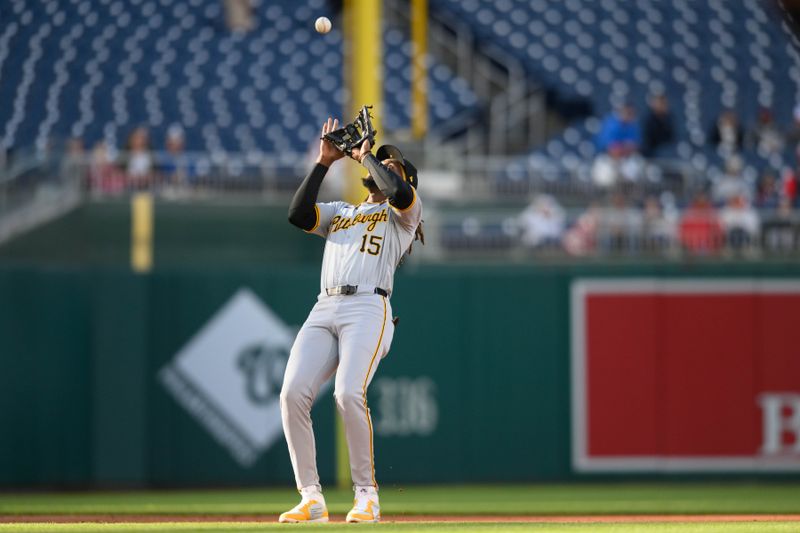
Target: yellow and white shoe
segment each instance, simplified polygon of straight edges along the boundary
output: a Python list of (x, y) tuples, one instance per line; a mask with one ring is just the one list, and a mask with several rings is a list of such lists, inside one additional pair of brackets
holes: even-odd
[(359, 522), (375, 523), (380, 521), (380, 506), (377, 491), (375, 487), (356, 487), (356, 491), (353, 509), (347, 514), (346, 521), (350, 523), (361, 523)]
[(279, 523), (306, 523), (304, 522), (317, 523), (328, 522), (329, 517), (324, 498), (320, 492), (307, 492), (301, 491), (302, 499), (300, 503), (292, 509), (281, 514), (279, 518)]

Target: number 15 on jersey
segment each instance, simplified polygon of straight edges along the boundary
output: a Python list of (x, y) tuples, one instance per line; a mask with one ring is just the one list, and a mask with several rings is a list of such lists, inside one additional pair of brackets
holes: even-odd
[(381, 247), (381, 242), (383, 237), (375, 235), (364, 234), (362, 238), (362, 244), (360, 250), (363, 254), (365, 252), (371, 255), (375, 256), (379, 255)]

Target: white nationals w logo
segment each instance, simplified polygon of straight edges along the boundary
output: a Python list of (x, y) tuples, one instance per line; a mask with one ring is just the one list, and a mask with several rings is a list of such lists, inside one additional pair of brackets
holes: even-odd
[(223, 445), (242, 466), (251, 466), (260, 454), (272, 447), (282, 434), (279, 395), (288, 354), (295, 336), (294, 330), (285, 324), (248, 289), (240, 289), (175, 356), (171, 362), (160, 371), (159, 379), (176, 400), (200, 422), (219, 443)]
[(273, 401), (275, 397), (279, 395), (287, 360), (289, 354), (287, 349), (280, 347), (271, 347), (261, 343), (246, 347), (237, 358), (237, 366), (243, 372), (245, 380), (245, 388), (248, 398), (255, 404), (267, 404)]

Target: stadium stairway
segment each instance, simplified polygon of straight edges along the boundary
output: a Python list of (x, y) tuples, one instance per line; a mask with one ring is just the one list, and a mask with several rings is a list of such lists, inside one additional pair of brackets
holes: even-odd
[[(431, 8), (440, 16), (461, 18), (472, 27), (480, 43), (500, 46), (523, 63), (531, 80), (544, 85), (562, 101), (584, 100), (594, 113), (577, 119), (542, 146), (531, 147), (531, 154), (512, 164), (501, 179), (511, 180), (523, 169), (534, 165), (575, 167), (579, 162), (591, 161), (596, 152), (594, 141), (603, 117), (611, 111), (615, 101), (629, 101), (643, 114), (648, 93), (659, 92), (667, 95), (676, 127), (677, 142), (659, 155), (688, 161), (698, 172), (718, 173), (724, 159), (707, 141), (707, 133), (724, 108), (735, 108), (743, 125), (754, 125), (760, 106), (772, 109), (779, 125), (788, 128), (793, 109), (800, 99), (800, 44), (776, 2), (749, 0), (730, 2), (722, 0), (694, 1), (690, 0), (658, 1), (599, 0), (529, 1), (431, 0)], [(745, 151), (746, 171), (752, 174), (769, 165), (776, 169), (794, 160), (789, 149), (771, 156), (752, 149)]]

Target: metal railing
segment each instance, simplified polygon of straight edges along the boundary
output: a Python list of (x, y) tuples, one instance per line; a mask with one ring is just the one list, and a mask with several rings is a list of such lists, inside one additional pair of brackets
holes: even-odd
[(31, 157), (15, 165), (0, 178), (0, 213), (12, 210), (45, 186), (58, 188), (73, 187), (95, 196), (111, 196), (122, 195), (133, 191), (148, 190), (158, 193), (178, 190), (216, 193), (261, 193), (268, 195), (294, 190), (310, 167), (312, 159), (306, 154), (285, 153), (279, 157), (262, 154), (188, 152), (177, 154), (153, 151), (136, 154), (112, 151), (101, 151), (93, 153), (67, 154), (58, 153)]
[[(466, 257), (504, 260), (649, 257), (678, 259), (735, 257), (749, 259), (800, 256), (800, 212), (789, 209), (755, 211), (756, 229), (723, 224), (722, 211), (707, 211), (708, 222), (686, 223), (687, 213), (674, 207), (685, 204), (703, 178), (677, 161), (655, 161), (661, 169), (641, 181), (609, 189), (594, 185), (578, 167), (570, 169), (543, 161), (532, 162), (509, 174), (509, 164), (519, 159), (475, 157), (462, 157), (450, 162), (453, 179), (450, 190), (434, 188), (441, 176), (422, 174), (420, 191), (424, 196), (427, 246), (416, 246), (411, 262)], [(0, 177), (0, 242), (24, 230), (51, 219), (78, 205), (83, 199), (111, 199), (147, 189), (163, 200), (196, 201), (243, 201), (285, 206), (312, 163), (308, 155), (292, 154), (276, 157), (254, 154), (146, 153), (146, 166), (132, 154), (121, 153), (112, 158), (102, 152), (90, 154), (54, 154), (17, 160), (12, 172)], [(560, 218), (556, 223), (530, 215), (532, 207), (544, 197), (549, 198)], [(658, 202), (661, 213), (656, 216), (638, 206)]]
[(147, 152), (140, 154), (130, 154), (96, 149), (93, 153), (65, 154), (61, 152), (28, 153), (16, 157), (14, 164), (0, 173), (0, 242), (59, 216), (75, 207), (86, 198), (115, 198), (146, 189), (166, 199), (184, 199), (221, 197), (286, 202), (310, 167), (310, 158), (305, 154), (284, 154), (280, 157), (257, 154), (227, 154)]
[[(656, 159), (643, 161), (640, 178), (634, 181), (624, 180), (610, 186), (604, 186), (594, 183), (591, 176), (591, 160), (568, 166), (557, 160), (543, 157), (529, 158), (469, 156), (456, 156), (451, 154), (441, 172), (450, 174), (455, 184), (448, 199), (454, 202), (490, 200), (500, 203), (528, 198), (544, 193), (556, 196), (566, 205), (585, 205), (593, 200), (606, 197), (612, 192), (621, 193), (630, 200), (641, 200), (650, 195), (672, 194), (678, 200), (689, 199), (693, 192), (708, 182), (694, 167), (684, 161), (669, 159)], [(421, 183), (426, 181), (422, 172)]]
[[(18, 163), (6, 174), (0, 177), (0, 214), (8, 212), (42, 190), (69, 187), (82, 190), (94, 196), (117, 196), (133, 191), (148, 190), (158, 193), (215, 194), (242, 194), (267, 198), (292, 194), (315, 159), (308, 154), (283, 154), (279, 157), (265, 154), (219, 153), (192, 152), (176, 154), (165, 152), (147, 152), (136, 154), (99, 151), (79, 154), (54, 154), (32, 157)], [(624, 193), (630, 200), (668, 191), (678, 198), (689, 198), (690, 193), (706, 180), (690, 165), (676, 159), (644, 161), (640, 180), (620, 182), (612, 187), (596, 185), (591, 178), (591, 162), (570, 165), (545, 157), (526, 158), (499, 156), (456, 155), (442, 147), (444, 163), (437, 168), (421, 171), (421, 189), (429, 198), (459, 202), (492, 201), (502, 203), (545, 193), (557, 196), (567, 205), (584, 205), (593, 199), (607, 195), (611, 190)], [(449, 189), (441, 188), (444, 175), (451, 177)]]
[[(467, 81), (470, 87), (486, 104), (477, 117), (473, 111), (453, 117), (444, 124), (439, 124), (424, 141), (426, 164), (437, 167), (445, 161), (439, 157), (441, 145), (448, 145), (451, 153), (454, 149), (461, 155), (471, 154), (498, 155), (520, 152), (545, 141), (546, 110), (544, 90), (530, 80), (520, 62), (497, 46), (478, 46), (472, 28), (458, 20), (443, 17), (432, 11), (429, 20), (429, 53), (454, 71), (457, 76)], [(407, 2), (394, 0), (386, 4), (392, 19), (407, 27), (410, 23)], [(464, 132), (463, 136), (453, 140), (454, 134)]]
[(655, 216), (642, 209), (630, 207), (621, 209), (591, 207), (583, 210), (575, 209), (565, 210), (553, 220), (533, 220), (525, 214), (525, 209), (492, 210), (472, 213), (439, 212), (436, 219), (436, 240), (433, 249), (425, 250), (423, 259), (459, 259), (467, 258), (504, 261), (513, 260), (638, 260), (650, 258), (661, 260), (741, 260), (796, 259), (800, 254), (800, 211), (796, 209), (772, 210), (754, 210), (739, 220), (714, 209), (698, 212), (688, 209), (663, 212)]
[(25, 152), (16, 155), (12, 164), (0, 172), (0, 244), (17, 234), (54, 218), (73, 208), (80, 200), (80, 184), (58, 166), (62, 163), (61, 154)]

